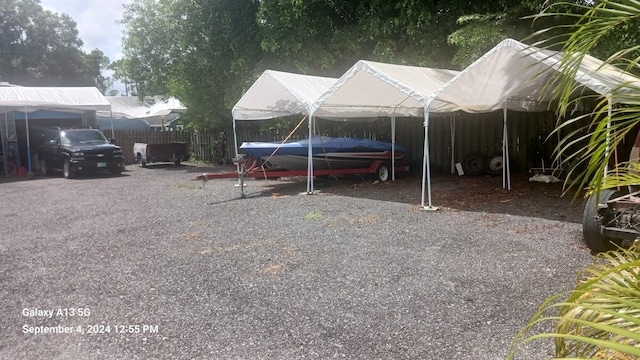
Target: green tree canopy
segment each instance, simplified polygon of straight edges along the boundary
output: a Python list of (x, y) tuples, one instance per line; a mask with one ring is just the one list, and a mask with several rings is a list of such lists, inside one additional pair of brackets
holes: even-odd
[(66, 14), (59, 15), (43, 9), (38, 0), (0, 0), (0, 80), (20, 85), (41, 86), (95, 86), (104, 92), (110, 85), (109, 80), (101, 75), (103, 69), (108, 65), (109, 61), (99, 49), (86, 54), (81, 50), (82, 42), (79, 37), (75, 22)]
[(505, 37), (523, 39), (550, 24), (560, 24), (573, 20), (569, 17), (534, 21), (525, 17), (538, 13), (549, 0), (501, 0), (493, 2), (418, 0), (304, 0), (134, 0), (125, 10), (124, 60), (120, 65), (120, 75), (126, 73), (140, 95), (166, 94), (178, 97), (189, 109), (190, 120), (199, 126), (228, 123), (231, 108), (262, 71), (269, 69), (326, 76), (339, 76), (357, 61), (361, 59), (440, 68), (462, 69)]

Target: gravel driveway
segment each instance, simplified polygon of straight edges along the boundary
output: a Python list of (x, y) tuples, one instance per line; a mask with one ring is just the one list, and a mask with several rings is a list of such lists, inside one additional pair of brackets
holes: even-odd
[[(414, 204), (349, 196), (348, 191), (332, 192), (331, 187), (317, 196), (297, 195), (306, 188), (304, 182), (248, 180), (247, 199), (240, 200), (233, 180), (210, 180), (205, 186), (192, 180), (202, 168), (158, 166), (145, 169), (132, 167), (120, 177), (99, 176), (74, 180), (52, 178), (0, 183), (0, 359), (267, 359), (322, 358), (407, 359), (504, 359), (512, 338), (546, 296), (572, 288), (578, 269), (590, 263), (589, 251), (581, 244), (580, 224), (526, 216), (444, 208), (437, 212), (420, 212)], [(548, 343), (536, 343), (523, 350), (521, 359), (544, 359), (553, 353)], [(41, 310), (55, 310), (50, 317)]]

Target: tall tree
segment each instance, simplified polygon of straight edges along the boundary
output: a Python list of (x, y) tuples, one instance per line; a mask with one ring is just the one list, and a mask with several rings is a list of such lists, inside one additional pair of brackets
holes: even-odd
[(58, 86), (97, 86), (103, 88), (109, 79), (101, 78), (101, 71), (107, 64), (102, 53), (85, 54), (81, 49), (83, 42), (79, 39), (75, 21), (65, 14), (59, 15), (42, 9), (39, 0), (0, 0), (0, 80), (23, 85)]
[(259, 0), (213, 0), (209, 1), (167, 0), (136, 0), (125, 7), (125, 15), (122, 22), (125, 26), (124, 47), (124, 58), (121, 64), (122, 70), (135, 85), (138, 95), (172, 95), (178, 97), (190, 110), (187, 115), (194, 124), (201, 126), (230, 122), (230, 108), (240, 95), (242, 86), (253, 76), (256, 62), (261, 58), (258, 44), (256, 16)]

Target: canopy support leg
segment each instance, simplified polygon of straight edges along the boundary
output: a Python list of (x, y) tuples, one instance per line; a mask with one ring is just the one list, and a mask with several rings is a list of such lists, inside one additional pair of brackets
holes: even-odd
[(451, 174), (455, 174), (455, 139), (456, 121), (455, 114), (453, 114), (451, 118), (450, 124), (451, 128), (451, 165), (450, 172)]
[[(422, 179), (422, 187), (421, 206), (421, 210), (434, 211), (439, 209), (432, 206), (431, 191), (430, 165), (429, 158), (430, 158), (429, 153), (428, 129), (429, 127), (429, 113), (426, 107), (424, 110), (424, 127), (425, 131), (424, 140), (424, 149)], [(428, 194), (428, 206), (425, 206), (425, 189)], [(425, 180), (426, 182), (426, 190), (425, 187)]]
[(392, 181), (395, 181), (395, 144), (396, 136), (395, 132), (396, 128), (396, 120), (395, 113), (391, 118), (391, 128), (392, 146), (391, 163), (391, 167)]
[(507, 190), (511, 190), (510, 165), (509, 158), (509, 150), (508, 135), (507, 112), (508, 114), (506, 103), (503, 108), (503, 119), (504, 123), (503, 132), (503, 139), (502, 150), (503, 160), (503, 188), (506, 188)]
[(32, 160), (31, 156), (30, 139), (29, 122), (28, 117), (27, 106), (25, 106), (25, 120), (27, 148), (28, 172), (29, 175), (33, 174), (32, 173)]
[(312, 114), (310, 114), (308, 119), (309, 125), (308, 153), (307, 186), (307, 195), (311, 195), (314, 194), (313, 173), (313, 161), (312, 140), (313, 134), (314, 118)]

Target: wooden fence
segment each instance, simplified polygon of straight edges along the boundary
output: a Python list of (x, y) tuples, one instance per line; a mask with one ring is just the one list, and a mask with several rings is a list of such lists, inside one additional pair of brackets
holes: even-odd
[(135, 162), (135, 157), (133, 153), (133, 147), (134, 143), (140, 143), (157, 144), (175, 142), (187, 142), (191, 160), (200, 161), (208, 163), (214, 163), (222, 161), (230, 154), (225, 136), (226, 132), (222, 132), (210, 130), (200, 131), (193, 130), (150, 132), (146, 131), (129, 131), (115, 130), (114, 137), (117, 145), (122, 147), (125, 157), (125, 163), (130, 164)]

